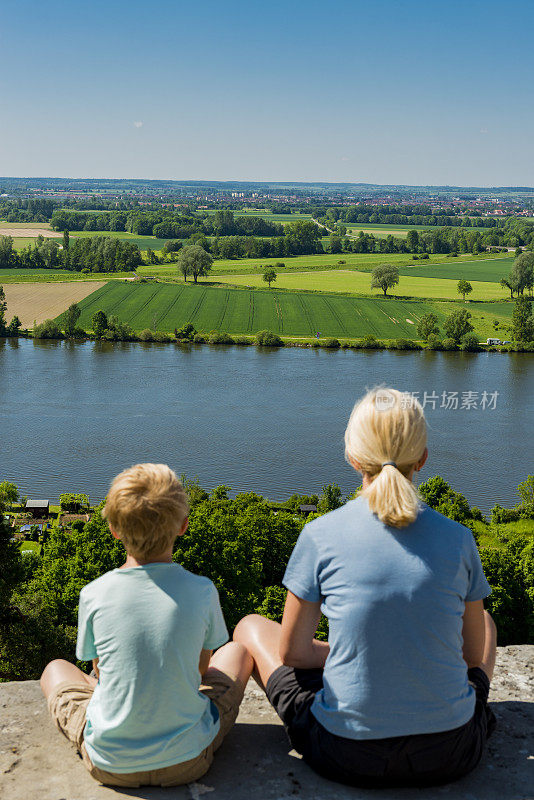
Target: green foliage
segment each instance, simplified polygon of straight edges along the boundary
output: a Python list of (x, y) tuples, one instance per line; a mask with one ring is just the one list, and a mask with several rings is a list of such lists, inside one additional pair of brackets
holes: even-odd
[(457, 289), (458, 293), (462, 295), (465, 302), (465, 296), (469, 294), (473, 291), (472, 285), (466, 280), (458, 280)]
[(534, 322), (532, 318), (532, 302), (526, 297), (522, 296), (515, 301), (512, 317), (512, 337), (514, 341), (521, 342), (528, 342), (534, 339)]
[(284, 344), (282, 339), (276, 334), (268, 330), (258, 331), (255, 338), (257, 344), (261, 346), (281, 347)]
[(62, 493), (59, 498), (61, 510), (68, 513), (77, 513), (82, 510), (86, 510), (89, 506), (89, 498), (87, 494), (79, 493)]
[(446, 319), (444, 323), (444, 329), (447, 337), (452, 339), (457, 345), (465, 335), (473, 331), (473, 327), (469, 320), (471, 319), (471, 314), (465, 308), (451, 313)]
[(419, 337), (426, 341), (431, 337), (439, 334), (438, 318), (434, 313), (430, 312), (430, 313), (423, 315), (419, 321), (417, 327), (417, 333)]
[(0, 512), (17, 502), (19, 495), (17, 486), (15, 484), (8, 481), (2, 481), (0, 484)]
[(341, 345), (340, 344), (339, 340), (336, 338), (329, 338), (319, 343), (323, 348), (330, 349), (339, 349)]
[(473, 352), (477, 352), (481, 350), (479, 343), (478, 336), (474, 333), (468, 333), (462, 338), (461, 349), (465, 351)]
[(108, 327), (108, 322), (106, 313), (102, 310), (98, 310), (97, 312), (93, 314), (91, 321), (94, 334), (97, 338), (101, 338)]
[(319, 498), (318, 505), (318, 511), (321, 513), (325, 513), (337, 509), (343, 505), (343, 500), (341, 490), (336, 483), (324, 485), (322, 488), (322, 492)]
[(498, 631), (499, 643), (503, 645), (534, 642), (534, 557), (533, 543), (525, 537), (517, 536), (500, 548), (479, 548), (485, 575), (492, 588), (492, 593), (486, 602), (487, 607), (494, 618)]
[(188, 275), (192, 275), (195, 283), (196, 283), (199, 276), (204, 276), (209, 273), (214, 258), (199, 245), (190, 245), (182, 248), (179, 252), (177, 261), (179, 269), (182, 273), (185, 281)]
[(190, 323), (187, 323), (178, 329), (175, 329), (174, 333), (176, 339), (180, 340), (189, 341), (193, 341), (195, 336), (197, 332), (194, 326)]
[(263, 282), (264, 280), (267, 284), (268, 283), (270, 289), (272, 282), (276, 281), (277, 277), (277, 274), (275, 270), (271, 268), (268, 268), (264, 271), (263, 276)]
[(76, 330), (77, 322), (81, 314), (81, 312), (77, 304), (73, 302), (69, 307), (63, 316), (63, 325), (66, 336), (72, 337)]
[(399, 280), (399, 272), (398, 268), (390, 264), (382, 264), (373, 269), (372, 273), (371, 288), (379, 288), (383, 290), (385, 297), (388, 288), (391, 288), (398, 284)]
[(430, 478), (419, 486), (419, 492), (424, 501), (432, 508), (442, 514), (458, 522), (463, 523), (473, 518), (467, 499), (461, 494), (452, 489), (448, 483), (440, 476)]
[(33, 331), (33, 335), (34, 339), (63, 339), (63, 334), (59, 326), (55, 320), (48, 319), (43, 322), (34, 326)]
[(223, 332), (214, 331), (209, 335), (208, 340), (209, 344), (224, 344), (229, 345), (234, 344), (234, 338), (227, 333)]

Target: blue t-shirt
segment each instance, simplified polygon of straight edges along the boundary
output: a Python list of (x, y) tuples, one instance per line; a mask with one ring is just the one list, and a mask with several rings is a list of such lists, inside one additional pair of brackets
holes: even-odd
[(95, 766), (111, 772), (126, 773), (159, 769), (194, 758), (211, 743), (220, 728), (217, 709), (200, 690), (199, 659), (201, 650), (217, 648), (228, 640), (228, 634), (221, 610), (217, 590), (209, 579), (191, 573), (176, 563), (152, 563), (143, 566), (111, 570), (83, 588), (80, 595), (77, 650), (79, 660), (99, 659), (99, 681), (87, 709), (84, 737), (87, 752)]
[(329, 621), (330, 652), (324, 668), (324, 688), (317, 693), (311, 711), (319, 722), (332, 733), (351, 739), (376, 739), (451, 730), (467, 722), (474, 712), (475, 694), (467, 679), (467, 668), (462, 656), (462, 618), (466, 602), (484, 598), (492, 591), (485, 579), (472, 531), (423, 505), (415, 522), (403, 529), (386, 526), (369, 509), (367, 499), (360, 497), (304, 526), (283, 577), (285, 586), (300, 599), (321, 603), (321, 609)]

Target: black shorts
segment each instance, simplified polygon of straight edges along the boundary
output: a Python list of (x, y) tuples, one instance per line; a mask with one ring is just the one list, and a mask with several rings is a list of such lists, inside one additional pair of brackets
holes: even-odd
[(481, 668), (468, 669), (468, 678), (476, 693), (475, 715), (465, 724), (451, 731), (376, 739), (355, 740), (332, 734), (317, 721), (311, 711), (316, 692), (323, 687), (323, 669), (300, 670), (281, 665), (269, 678), (266, 689), (266, 695), (283, 722), (293, 747), (318, 774), (335, 781), (364, 788), (377, 788), (397, 786), (424, 786), (444, 784), (462, 777), (474, 769), (482, 757), (487, 739), (495, 727), (495, 717), (487, 704), (490, 682)]

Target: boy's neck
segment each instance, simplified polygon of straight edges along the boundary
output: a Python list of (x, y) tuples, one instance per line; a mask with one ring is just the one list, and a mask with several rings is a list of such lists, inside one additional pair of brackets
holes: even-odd
[(121, 568), (127, 568), (141, 566), (153, 563), (172, 563), (172, 549), (170, 550), (145, 560), (138, 559), (130, 554), (128, 554), (125, 562)]

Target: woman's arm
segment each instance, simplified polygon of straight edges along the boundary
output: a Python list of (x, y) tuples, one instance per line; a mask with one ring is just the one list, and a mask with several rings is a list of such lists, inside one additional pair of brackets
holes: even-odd
[(96, 658), (92, 660), (93, 669), (95, 673), (97, 679), (99, 679), (99, 667), (98, 669), (99, 658)]
[(280, 657), (284, 665), (300, 668), (323, 668), (329, 652), (329, 643), (314, 639), (321, 613), (320, 606), (320, 601), (314, 602), (305, 601), (288, 591), (283, 615), (280, 645)]
[(483, 600), (469, 601), (465, 603), (465, 609), (463, 617), (463, 627), (462, 631), (463, 639), (463, 656), (468, 668), (479, 666), (483, 660), (485, 640), (485, 626)]

